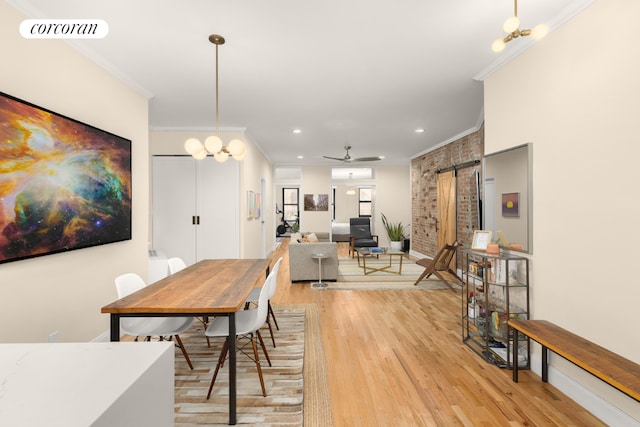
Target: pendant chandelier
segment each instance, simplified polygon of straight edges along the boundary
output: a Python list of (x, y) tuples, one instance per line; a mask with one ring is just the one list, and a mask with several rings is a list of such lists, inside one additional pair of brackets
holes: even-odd
[(184, 145), (186, 152), (190, 154), (196, 159), (201, 160), (207, 157), (211, 153), (218, 162), (226, 162), (230, 156), (239, 161), (245, 158), (246, 153), (244, 143), (238, 139), (232, 139), (226, 147), (219, 136), (218, 79), (218, 47), (225, 43), (225, 38), (219, 35), (213, 34), (209, 36), (209, 41), (214, 44), (216, 49), (215, 58), (215, 92), (216, 128), (215, 135), (210, 136), (205, 139), (204, 144), (196, 138), (190, 138), (186, 140)]
[(514, 0), (514, 15), (508, 18), (503, 25), (503, 29), (507, 34), (505, 37), (496, 39), (492, 45), (492, 50), (495, 52), (501, 52), (505, 47), (508, 42), (522, 36), (531, 36), (533, 39), (538, 40), (544, 37), (548, 32), (548, 26), (544, 24), (540, 24), (532, 29), (520, 29), (520, 21), (517, 12), (517, 0)]

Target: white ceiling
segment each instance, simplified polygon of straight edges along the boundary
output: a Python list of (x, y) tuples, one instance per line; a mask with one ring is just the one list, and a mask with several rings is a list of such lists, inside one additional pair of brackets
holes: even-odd
[[(491, 42), (502, 35), (502, 22), (514, 12), (512, 0), (265, 0), (5, 0), (32, 18), (69, 18), (104, 19), (110, 27), (106, 39), (73, 41), (74, 46), (150, 99), (150, 125), (152, 129), (215, 129), (215, 47), (207, 39), (213, 33), (226, 37), (226, 43), (219, 48), (219, 120), (221, 129), (244, 129), (274, 164), (336, 164), (321, 155), (342, 157), (345, 143), (352, 145), (351, 157), (385, 156), (385, 164), (406, 163), (411, 157), (476, 129), (483, 119), (483, 76), (533, 43), (528, 38), (512, 41), (500, 55), (490, 51)], [(547, 23), (554, 29), (594, 0), (520, 0), (517, 11), (524, 29), (540, 23)], [(426, 130), (422, 134), (414, 133), (417, 128)]]

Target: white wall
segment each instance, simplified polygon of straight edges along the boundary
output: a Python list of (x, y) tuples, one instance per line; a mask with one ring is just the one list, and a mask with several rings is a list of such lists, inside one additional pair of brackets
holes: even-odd
[[(261, 186), (261, 179), (265, 179), (265, 192), (262, 196), (261, 204), (265, 230), (264, 235), (264, 246), (267, 252), (275, 248), (275, 204), (272, 166), (269, 161), (244, 132), (219, 132), (223, 141), (229, 141), (234, 138), (239, 138), (245, 143), (246, 157), (240, 163), (240, 258), (263, 258), (262, 237), (261, 221), (257, 219), (248, 219), (247, 191), (260, 192)], [(186, 155), (184, 148), (184, 142), (187, 138), (194, 137), (202, 141), (213, 132), (181, 130), (167, 131), (158, 130), (150, 132), (150, 155)], [(213, 185), (224, 185), (224, 183), (213, 183)], [(235, 161), (231, 157), (228, 161)]]
[(0, 38), (3, 48), (3, 61), (0, 70), (1, 90), (24, 100), (132, 140), (133, 200), (133, 240), (0, 265), (0, 342), (44, 342), (50, 333), (58, 330), (60, 341), (90, 341), (108, 330), (109, 316), (100, 312), (101, 307), (117, 299), (113, 279), (123, 272), (136, 272), (146, 277), (147, 267), (148, 157), (148, 100), (127, 87), (63, 42), (55, 40), (25, 40), (18, 33), (19, 23), (26, 18), (5, 2), (0, 2)]
[[(640, 203), (637, 198), (640, 179), (640, 144), (637, 125), (640, 114), (640, 50), (637, 45), (636, 27), (640, 4), (637, 0), (600, 0), (485, 81), (485, 152), (489, 153), (528, 142), (533, 142), (533, 239), (531, 304), (532, 318), (548, 320), (640, 364), (640, 347), (635, 319), (640, 293), (635, 267), (638, 262)], [(552, 365), (640, 421), (640, 405), (555, 356)]]

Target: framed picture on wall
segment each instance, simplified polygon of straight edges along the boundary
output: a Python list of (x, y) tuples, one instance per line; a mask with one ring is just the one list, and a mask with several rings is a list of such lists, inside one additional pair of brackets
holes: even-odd
[(502, 193), (502, 217), (519, 217), (519, 193)]
[(132, 165), (131, 140), (116, 135), (4, 93), (0, 92), (0, 245), (0, 263), (8, 262), (118, 242), (132, 239)]
[(485, 251), (488, 245), (491, 241), (492, 232), (484, 230), (475, 230), (474, 232), (471, 249), (476, 250)]
[(255, 200), (255, 206), (254, 219), (255, 217), (257, 219), (261, 217), (261, 195), (260, 193), (256, 193)]
[(304, 211), (328, 211), (329, 205), (329, 201), (328, 194), (304, 194)]
[(255, 214), (255, 194), (252, 190), (248, 190), (247, 195), (247, 203), (248, 213), (247, 218), (249, 219), (253, 219)]

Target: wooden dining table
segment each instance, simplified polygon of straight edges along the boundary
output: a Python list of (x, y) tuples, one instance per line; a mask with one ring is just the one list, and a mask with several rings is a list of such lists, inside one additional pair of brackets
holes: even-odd
[[(120, 341), (120, 317), (203, 316), (225, 315), (229, 317), (229, 337), (236, 337), (235, 313), (244, 308), (245, 302), (251, 291), (257, 285), (262, 285), (269, 272), (270, 261), (266, 259), (218, 259), (214, 260), (203, 260), (180, 271), (156, 282), (128, 296), (102, 307), (101, 312), (110, 314), (110, 329), (111, 341)], [(229, 339), (229, 424), (236, 425), (236, 339)]]

